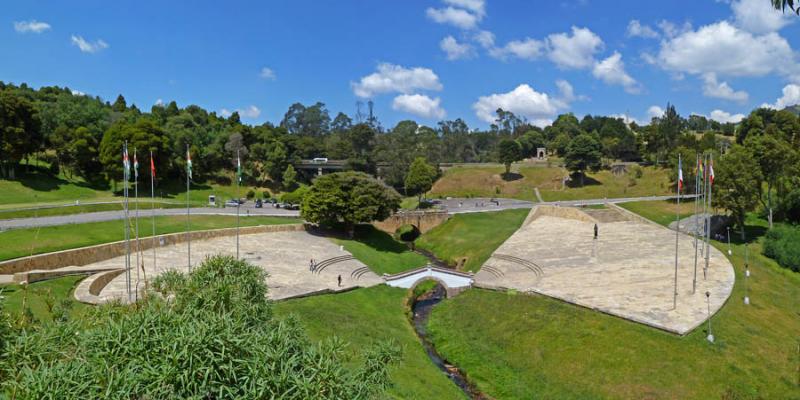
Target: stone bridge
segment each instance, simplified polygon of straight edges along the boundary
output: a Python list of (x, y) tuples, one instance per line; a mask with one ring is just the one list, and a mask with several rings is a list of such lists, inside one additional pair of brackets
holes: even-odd
[(452, 297), (459, 293), (463, 290), (471, 287), (474, 282), (473, 274), (460, 272), (428, 265), (420, 268), (392, 275), (384, 275), (383, 279), (388, 286), (404, 288), (409, 289), (414, 287), (425, 280), (432, 280), (442, 284), (447, 293), (447, 297)]
[(374, 221), (373, 225), (379, 229), (390, 234), (394, 234), (400, 226), (409, 225), (413, 225), (422, 233), (427, 232), (437, 226), (447, 221), (451, 217), (447, 211), (408, 211), (396, 213), (382, 221)]

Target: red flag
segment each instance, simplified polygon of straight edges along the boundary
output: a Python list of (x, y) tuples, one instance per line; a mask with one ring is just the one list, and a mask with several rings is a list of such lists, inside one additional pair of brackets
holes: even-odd
[(152, 154), (150, 160), (150, 164), (151, 174), (154, 179), (156, 174), (154, 163), (154, 160), (152, 156)]
[(715, 176), (714, 177), (713, 161), (711, 161), (709, 169), (709, 180), (711, 185), (713, 185)]

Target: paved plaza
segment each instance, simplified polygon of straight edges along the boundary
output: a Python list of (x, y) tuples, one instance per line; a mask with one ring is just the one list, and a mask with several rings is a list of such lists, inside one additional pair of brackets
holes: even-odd
[[(276, 300), (300, 296), (328, 290), (333, 291), (377, 285), (384, 281), (365, 267), (359, 260), (351, 259), (351, 255), (327, 238), (300, 231), (250, 234), (240, 236), (240, 254), (242, 258), (264, 269), (268, 274), (269, 298)], [(169, 269), (187, 272), (187, 243), (176, 244), (157, 248), (157, 268), (153, 269), (152, 250), (144, 251), (145, 271), (149, 280)], [(236, 255), (236, 236), (228, 236), (192, 242), (192, 263), (195, 267), (208, 256), (217, 254)], [(126, 283), (125, 274), (121, 274), (112, 280), (98, 295), (104, 300), (119, 299), (126, 299)], [(114, 258), (93, 264), (86, 267), (124, 266), (124, 256)], [(310, 272), (309, 263), (311, 257), (319, 262), (334, 258), (336, 262), (328, 263), (318, 272)], [(341, 275), (343, 284), (339, 288), (337, 278)], [(133, 272), (132, 276), (135, 283), (137, 273)], [(131, 263), (135, 263), (134, 255)], [(140, 287), (144, 285), (142, 279)]]
[[(475, 277), (476, 284), (487, 287), (511, 288), (527, 292), (535, 292), (684, 335), (706, 320), (708, 313), (705, 292), (710, 291), (711, 313), (716, 312), (730, 296), (734, 281), (733, 267), (724, 255), (712, 247), (707, 278), (702, 277), (704, 261), (698, 252), (697, 287), (693, 295), (692, 288), (695, 248), (693, 238), (684, 234), (679, 235), (679, 263), (677, 308), (673, 309), (673, 300), (675, 249), (675, 232), (653, 224), (632, 221), (620, 212), (613, 210), (590, 210), (586, 213), (561, 212), (558, 207), (539, 206), (540, 210), (531, 218), (494, 253)], [(593, 228), (596, 220), (599, 228), (599, 239), (593, 240)]]

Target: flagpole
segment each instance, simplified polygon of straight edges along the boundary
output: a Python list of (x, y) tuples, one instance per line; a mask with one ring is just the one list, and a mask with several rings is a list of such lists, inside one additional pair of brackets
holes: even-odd
[(707, 178), (708, 197), (707, 201), (708, 205), (708, 223), (706, 239), (706, 253), (704, 274), (704, 278), (707, 277), (707, 272), (709, 267), (710, 255), (710, 240), (711, 224), (712, 202), (712, 198), (713, 184), (712, 180), (713, 174), (713, 153), (709, 153), (709, 164), (707, 168), (707, 172), (708, 180)]
[(125, 220), (124, 225), (125, 255), (126, 287), (128, 299), (129, 303), (132, 297), (131, 294), (130, 258), (129, 227), (129, 214), (128, 191), (128, 174), (129, 176), (128, 166), (129, 162), (127, 148), (127, 142), (125, 140), (123, 150), (123, 174), (124, 184), (123, 188), (124, 198), (124, 216)]
[(678, 257), (679, 251), (678, 246), (679, 242), (680, 222), (680, 198), (682, 182), (682, 167), (681, 156), (679, 152), (678, 167), (677, 199), (676, 216), (676, 229), (675, 252), (675, 261), (674, 284), (673, 306), (673, 310), (677, 308), (677, 301), (678, 291), (677, 287), (678, 275)]
[(189, 150), (189, 145), (187, 142), (187, 175), (186, 188), (187, 190), (186, 195), (187, 215), (186, 213), (187, 229), (186, 235), (187, 241), (187, 247), (188, 253), (187, 258), (188, 270), (190, 273), (192, 269), (191, 264), (191, 250), (190, 227), (190, 212), (189, 208), (190, 188), (191, 166), (191, 160)]
[(152, 154), (152, 150), (150, 153), (151, 171), (151, 206), (152, 228), (152, 239), (153, 261), (153, 270), (157, 275), (156, 262), (156, 238), (155, 215), (154, 192), (154, 163)]
[(236, 212), (237, 210), (236, 219), (237, 224), (236, 233), (236, 257), (238, 261), (240, 256), (239, 248), (240, 250), (239, 244), (240, 210), (240, 201), (239, 203), (240, 195), (241, 168), (240, 162), (240, 158), (239, 149), (237, 149), (237, 200), (236, 198), (237, 207)]
[(699, 178), (701, 172), (699, 168), (700, 162), (700, 155), (696, 153), (696, 160), (695, 165), (696, 169), (695, 176), (695, 188), (694, 192), (695, 196), (694, 207), (694, 227), (693, 231), (695, 252), (694, 257), (694, 264), (693, 279), (692, 294), (695, 294), (696, 290), (697, 272), (698, 250), (699, 243), (698, 242), (698, 214), (697, 216), (698, 208), (700, 179)]
[(134, 167), (135, 211), (135, 225), (136, 247), (136, 259), (137, 269), (136, 267), (137, 277), (134, 296), (138, 302), (139, 287), (140, 279), (140, 271), (139, 271), (141, 263), (140, 258), (139, 231), (139, 222), (138, 220), (139, 216), (138, 193), (138, 161), (136, 147), (134, 150)]

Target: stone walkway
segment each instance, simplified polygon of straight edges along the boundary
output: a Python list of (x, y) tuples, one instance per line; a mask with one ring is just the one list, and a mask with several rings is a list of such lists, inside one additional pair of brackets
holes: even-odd
[[(245, 235), (240, 235), (240, 254), (242, 258), (264, 269), (268, 274), (269, 298), (277, 300), (305, 295), (328, 290), (333, 291), (372, 286), (382, 283), (382, 279), (369, 270), (356, 279), (350, 274), (366, 265), (356, 260), (349, 260), (329, 265), (318, 274), (312, 273), (309, 269), (309, 261), (312, 257), (318, 262), (331, 258), (350, 254), (325, 237), (317, 236), (304, 232), (276, 232)], [(187, 272), (187, 247), (185, 243), (157, 248), (157, 268), (153, 268), (152, 251), (144, 251), (145, 272), (149, 280), (169, 269)], [(235, 255), (236, 245), (235, 236), (192, 242), (192, 265), (196, 266), (203, 261), (206, 256), (217, 254)], [(127, 291), (125, 273), (115, 278), (101, 291), (99, 296), (106, 301), (113, 299), (125, 300)], [(87, 266), (88, 267), (124, 266), (124, 257), (117, 257)], [(342, 287), (337, 286), (337, 278), (340, 274), (342, 278)], [(143, 276), (140, 272), (140, 289), (144, 286)], [(133, 286), (136, 282), (135, 270), (132, 274)], [(134, 255), (131, 263), (135, 263)]]
[[(603, 219), (611, 222), (599, 222), (599, 240), (593, 241), (593, 222), (560, 217), (547, 213), (530, 221), (500, 246), (475, 277), (478, 286), (510, 288), (528, 292), (535, 292), (684, 335), (703, 322), (707, 318), (706, 291), (710, 291), (711, 313), (716, 312), (730, 295), (735, 280), (732, 266), (722, 253), (712, 248), (707, 280), (703, 278), (703, 261), (698, 260), (697, 291), (692, 295), (692, 285), (695, 250), (692, 237), (681, 234), (679, 238), (678, 308), (673, 309), (673, 298), (675, 247), (675, 232), (659, 226), (626, 220), (623, 216), (617, 219), (606, 215)], [(524, 260), (535, 265), (526, 267), (520, 260)]]

